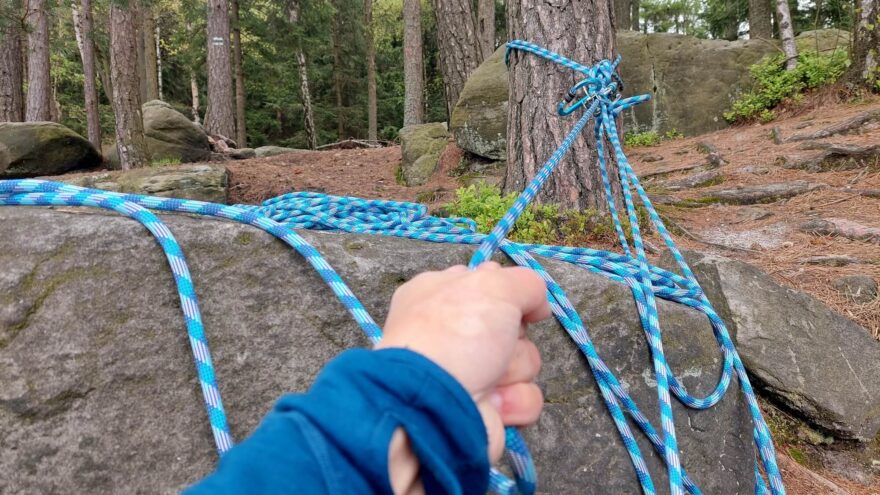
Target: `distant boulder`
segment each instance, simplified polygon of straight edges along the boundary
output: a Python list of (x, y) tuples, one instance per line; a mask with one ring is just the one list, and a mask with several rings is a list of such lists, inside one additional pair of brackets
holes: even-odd
[(11, 122), (0, 124), (0, 179), (31, 177), (63, 174), (72, 171), (92, 168), (101, 164), (102, 157), (89, 141), (65, 126), (52, 122)]
[(178, 160), (183, 163), (202, 161), (208, 159), (211, 151), (207, 135), (201, 127), (192, 122), (185, 116), (163, 101), (153, 100), (143, 104), (143, 111), (144, 129), (148, 151), (152, 160)]
[(288, 153), (302, 151), (306, 150), (285, 147), (277, 146), (263, 146), (255, 149), (255, 156), (259, 158), (266, 157), (275, 156)]
[(421, 185), (427, 182), (437, 168), (440, 156), (448, 141), (448, 131), (444, 122), (406, 126), (399, 131), (402, 153), (401, 175), (407, 186)]

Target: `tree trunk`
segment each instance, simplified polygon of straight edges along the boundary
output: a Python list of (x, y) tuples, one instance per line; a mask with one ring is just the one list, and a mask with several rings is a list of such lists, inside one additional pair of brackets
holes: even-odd
[(638, 32), (640, 28), (640, 0), (631, 0), (631, 12), (632, 30)]
[(191, 103), (193, 121), (197, 124), (201, 123), (200, 122), (200, 110), (199, 91), (198, 82), (196, 76), (195, 71), (191, 69), (190, 72), (190, 84), (192, 104)]
[(142, 103), (148, 101), (147, 95), (146, 59), (144, 34), (142, 33), (144, 20), (143, 21), (144, 11), (148, 6), (142, 3), (143, 0), (134, 0), (130, 4), (134, 16), (136, 39), (136, 55), (138, 79), (140, 99)]
[(776, 0), (776, 8), (778, 16), (780, 36), (782, 40), (783, 49), (786, 59), (785, 64), (787, 70), (793, 70), (797, 65), (797, 59), (798, 55), (794, 37), (793, 27), (789, 10), (788, 0)]
[(235, 138), (237, 143), (240, 148), (246, 147), (247, 138), (246, 135), (246, 119), (245, 115), (246, 105), (246, 100), (244, 79), (242, 63), (241, 28), (239, 14), (239, 0), (231, 0), (231, 9), (230, 13), (232, 29), (233, 47), (233, 55), (232, 59), (235, 84), (235, 113), (236, 133)]
[(452, 110), (457, 102), (462, 89), (468, 77), (479, 66), (483, 59), (479, 41), (477, 37), (475, 26), (475, 18), (470, 0), (432, 0), (436, 19), (436, 31), (447, 104), (447, 117), (451, 116)]
[(483, 60), (488, 58), (495, 52), (495, 13), (496, 7), (495, 0), (479, 0), (478, 7), (477, 23), (476, 26)]
[(631, 0), (613, 0), (614, 8), (614, 24), (615, 30), (628, 30), (632, 24), (631, 15), (632, 7)]
[(0, 5), (3, 11), (8, 14), (8, 18), (0, 18), (0, 122), (19, 122), (23, 120), (23, 106), (24, 102), (23, 85), (22, 43), (23, 33), (20, 18), (22, 14), (22, 5), (20, 0), (0, 0)]
[(81, 0), (81, 7), (73, 2), (72, 10), (75, 32), (83, 65), (84, 81), (85, 110), (86, 114), (88, 139), (94, 145), (96, 149), (100, 150), (102, 141), (99, 114), (96, 60), (94, 39), (91, 0)]
[[(506, 192), (521, 191), (561, 143), (575, 121), (559, 117), (554, 110), (566, 91), (584, 76), (533, 55), (517, 52), (511, 55), (509, 67), (508, 165), (505, 186)], [(562, 0), (551, 6), (545, 3), (531, 8), (525, 0), (515, 0), (508, 3), (507, 17), (510, 39), (528, 40), (584, 64), (592, 64), (602, 59), (611, 58), (614, 53), (614, 34), (610, 2), (599, 0)], [(557, 203), (565, 208), (606, 210), (601, 178), (596, 159), (596, 146), (590, 123), (583, 134), (578, 138), (546, 183), (538, 197), (539, 201)], [(617, 175), (613, 166), (608, 173)]]
[(121, 168), (125, 170), (147, 166), (149, 161), (146, 150), (140, 96), (139, 80), (143, 75), (139, 73), (136, 55), (138, 35), (137, 31), (138, 23), (134, 4), (139, 0), (115, 0), (110, 3), (110, 59), (115, 119), (116, 142)]
[[(314, 115), (311, 100), (311, 96), (309, 83), (307, 61), (301, 44), (301, 40), (297, 39), (296, 42), (295, 54), (296, 62), (300, 78), (300, 90), (304, 113), (304, 126), (309, 148), (313, 150), (317, 148), (317, 134), (314, 121)], [(298, 25), (299, 15), (299, 0), (288, 0), (288, 22), (293, 26)]]
[(372, 20), (372, 0), (364, 0), (365, 17), (364, 22), (366, 43), (367, 45), (367, 81), (368, 103), (368, 140), (376, 141), (378, 139), (377, 130), (377, 101), (375, 49)]
[(161, 38), (160, 27), (157, 22), (155, 33), (155, 44), (157, 67), (157, 76), (158, 96), (160, 100), (163, 100), (163, 81), (162, 77), (163, 73), (162, 66), (161, 43)]
[(109, 55), (103, 53), (99, 44), (95, 43), (94, 45), (97, 62), (99, 66), (99, 76), (103, 91), (108, 101), (113, 105), (113, 87), (110, 66)]
[(404, 24), (404, 78), (405, 90), (403, 126), (422, 124), (424, 120), (424, 89), (423, 46), (421, 22), (421, 5), (420, 0), (404, 0), (403, 20)]
[(771, 19), (771, 15), (770, 0), (749, 0), (749, 33), (750, 39), (771, 39), (773, 34)]
[(343, 89), (342, 73), (341, 40), (341, 22), (340, 15), (337, 14), (332, 33), (333, 41), (333, 54), (334, 60), (333, 65), (334, 69), (333, 76), (336, 109), (337, 131), (337, 139), (342, 141), (344, 130)]
[(156, 46), (157, 42), (156, 35), (156, 21), (153, 6), (145, 1), (142, 5), (142, 29), (144, 53), (145, 97), (145, 101), (160, 99), (159, 93), (158, 70), (158, 61), (156, 51)]
[(209, 133), (231, 138), (235, 134), (232, 89), (232, 80), (229, 47), (229, 28), (228, 5), (227, 0), (208, 0), (208, 23), (207, 27), (208, 47), (207, 63), (208, 67), (208, 99), (205, 120), (205, 127)]
[(854, 30), (852, 62), (848, 70), (847, 79), (854, 84), (866, 87), (875, 91), (880, 91), (880, 67), (877, 66), (880, 59), (880, 4), (875, 0), (858, 0), (858, 22)]
[(28, 5), (27, 21), (28, 31), (28, 87), (26, 105), (26, 121), (51, 121), (52, 92), (50, 70), (49, 45), (49, 26), (46, 0), (29, 0)]

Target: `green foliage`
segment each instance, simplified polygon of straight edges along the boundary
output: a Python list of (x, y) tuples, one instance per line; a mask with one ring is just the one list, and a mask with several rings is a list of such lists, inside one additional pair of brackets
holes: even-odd
[(671, 129), (662, 135), (655, 131), (650, 131), (630, 133), (626, 133), (624, 137), (624, 144), (629, 147), (655, 146), (666, 140), (671, 140), (683, 138), (683, 134), (675, 129)]
[(180, 158), (162, 158), (164, 159), (152, 160), (150, 164), (151, 167), (160, 167), (177, 165), (181, 164)]
[(846, 51), (837, 51), (829, 55), (821, 55), (814, 52), (804, 52), (799, 55), (797, 68), (790, 70), (784, 70), (784, 56), (780, 55), (765, 60), (754, 65), (750, 69), (755, 81), (754, 88), (734, 102), (730, 111), (724, 113), (724, 118), (730, 122), (745, 121), (756, 119), (767, 122), (776, 118), (773, 109), (785, 100), (797, 101), (805, 91), (834, 83), (842, 76), (849, 62)]

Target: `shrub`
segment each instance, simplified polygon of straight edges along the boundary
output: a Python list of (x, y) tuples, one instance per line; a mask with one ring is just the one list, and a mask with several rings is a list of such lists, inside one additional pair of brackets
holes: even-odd
[(848, 55), (844, 50), (827, 55), (821, 55), (814, 52), (806, 52), (799, 54), (797, 67), (790, 71), (784, 69), (784, 56), (780, 55), (765, 60), (750, 67), (751, 74), (755, 80), (754, 88), (749, 92), (744, 94), (734, 102), (730, 111), (724, 113), (724, 118), (730, 122), (737, 122), (758, 119), (764, 122), (769, 122), (775, 118), (774, 108), (787, 99), (796, 101), (802, 97), (804, 91), (821, 87), (836, 82), (846, 69), (849, 62)]
[(671, 140), (683, 138), (683, 134), (675, 129), (671, 129), (662, 135), (655, 131), (628, 133), (624, 135), (624, 144), (629, 147), (650, 146), (655, 146), (666, 140)]

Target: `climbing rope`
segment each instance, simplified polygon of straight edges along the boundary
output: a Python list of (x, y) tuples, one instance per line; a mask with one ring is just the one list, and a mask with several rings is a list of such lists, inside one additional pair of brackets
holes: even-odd
[[(193, 355), (217, 449), (221, 455), (233, 445), (215, 374), (192, 280), (181, 247), (164, 224), (150, 210), (180, 212), (216, 217), (251, 225), (278, 237), (296, 250), (311, 264), (373, 343), (381, 340), (381, 330), (354, 294), (321, 254), (296, 232), (297, 228), (392, 236), (433, 242), (479, 245), (468, 266), (474, 268), (501, 250), (518, 264), (534, 269), (546, 283), (552, 312), (586, 358), (607, 407), (631, 459), (644, 494), (656, 493), (651, 476), (626, 416), (636, 424), (666, 464), (671, 494), (702, 493), (681, 464), (670, 397), (693, 409), (707, 409), (721, 401), (735, 375), (746, 398), (754, 426), (753, 435), (758, 454), (754, 465), (756, 494), (768, 492), (761, 470), (768, 476), (770, 493), (785, 494), (770, 434), (743, 366), (724, 324), (711, 305), (665, 227), (622, 151), (615, 121), (620, 112), (649, 98), (645, 96), (619, 99), (622, 82), (616, 73), (619, 58), (613, 62), (605, 60), (590, 68), (530, 43), (514, 40), (507, 45), (506, 59), (514, 49), (532, 53), (580, 73), (585, 77), (570, 90), (557, 110), (561, 116), (584, 111), (578, 122), (489, 235), (478, 234), (472, 219), (430, 217), (424, 204), (353, 198), (306, 192), (289, 193), (255, 205), (230, 206), (198, 201), (116, 193), (33, 179), (0, 181), (0, 205), (87, 206), (112, 210), (139, 221), (154, 235), (167, 257), (177, 285)], [(624, 254), (582, 248), (513, 243), (505, 237), (589, 121), (593, 119), (599, 164), (608, 207)], [(562, 260), (630, 287), (651, 353), (659, 398), (661, 427), (659, 434), (598, 354), (582, 320), (563, 290), (533, 256)], [(670, 368), (664, 352), (656, 298), (673, 301), (703, 312), (708, 318), (723, 356), (722, 372), (714, 391), (702, 399), (689, 394)], [(506, 444), (515, 482), (493, 468), (489, 485), (497, 494), (533, 494), (536, 487), (536, 471), (525, 443), (516, 429), (506, 429)], [(684, 276), (653, 266), (646, 258), (633, 196), (638, 197)], [(614, 204), (605, 156), (606, 139), (613, 153), (630, 227), (631, 248)]]

